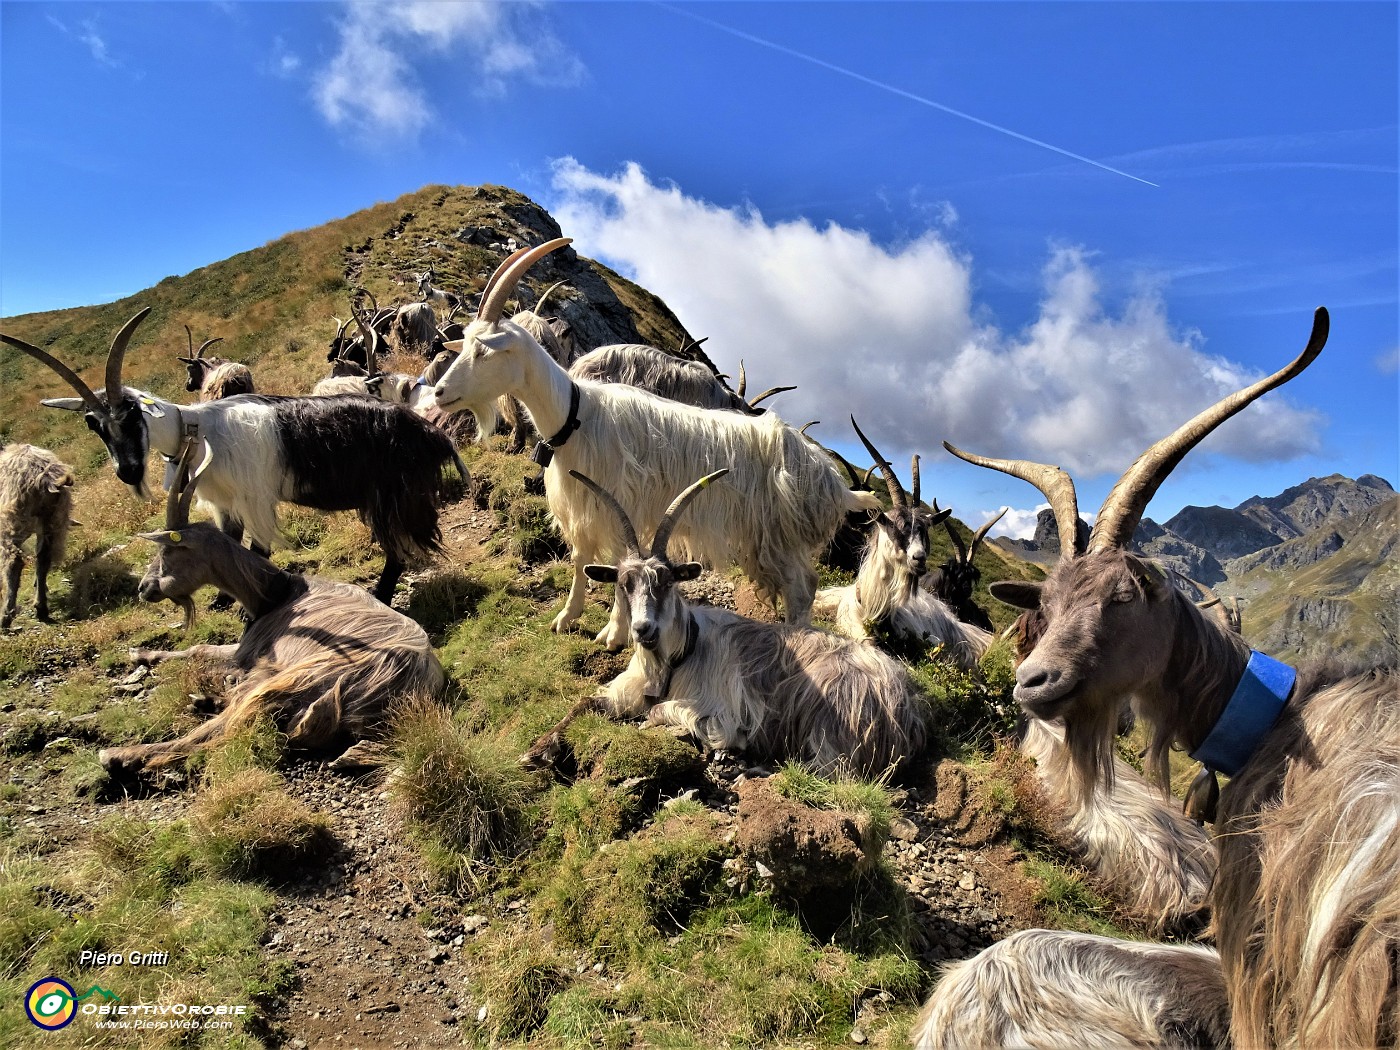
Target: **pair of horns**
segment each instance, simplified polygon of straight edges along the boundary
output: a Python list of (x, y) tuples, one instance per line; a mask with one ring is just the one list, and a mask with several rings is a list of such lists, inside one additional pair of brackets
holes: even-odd
[[(700, 491), (712, 482), (728, 473), (731, 468), (722, 468), (701, 478), (682, 491), (668, 506), (656, 528), (653, 538), (651, 555), (663, 561), (667, 559), (667, 545), (682, 512)], [(578, 471), (570, 470), (570, 475), (594, 492), (617, 516), (622, 526), (628, 554), (637, 557), (645, 557), (635, 528), (625, 510), (613, 495), (590, 478)]]
[[(750, 409), (756, 409), (760, 403), (777, 394), (794, 390), (796, 386), (773, 386), (746, 402)], [(744, 361), (741, 358), (738, 384), (735, 394), (741, 399), (745, 398), (747, 379)], [(693, 344), (697, 346), (705, 341), (706, 337)]]
[(535, 247), (519, 249), (504, 260), (488, 280), (483, 290), (477, 317), (481, 320), (491, 322), (499, 321), (503, 315), (506, 304), (524, 274), (533, 264), (552, 252), (571, 243), (571, 238), (556, 238)]
[(222, 337), (216, 337), (206, 340), (197, 350), (194, 348), (192, 332), (188, 325), (184, 325), (187, 335), (187, 339), (190, 350), (191, 357), (182, 359), (191, 362), (201, 360), (206, 350), (213, 345), (219, 342), (223, 341)]
[[(1009, 511), (1010, 507), (1002, 507), (998, 513), (975, 531), (969, 545), (965, 546), (957, 532), (949, 521), (945, 519), (943, 523), (957, 550), (960, 563), (968, 566), (972, 565), (977, 550), (991, 528)], [(938, 511), (937, 503), (934, 499), (933, 504), (934, 512)]]
[[(1315, 312), (1311, 334), (1305, 349), (1289, 364), (1273, 374), (1218, 401), (1143, 452), (1112, 488), (1100, 510), (1087, 543), (1087, 554), (1123, 548), (1130, 543), (1148, 503), (1175, 466), (1214, 429), (1266, 393), (1296, 377), (1314, 361), (1327, 342), (1330, 324), (1328, 311), (1320, 306)], [(1078, 515), (1077, 498), (1072, 479), (1058, 467), (1021, 460), (992, 459), (966, 452), (945, 441), (943, 446), (955, 456), (975, 464), (1004, 472), (1032, 483), (1049, 500), (1059, 530), (1062, 561), (1075, 556)]]
[(918, 507), (920, 499), (920, 459), (918, 455), (912, 456), (911, 469), (912, 493), (906, 494), (891, 465), (860, 429), (852, 415), (851, 422), (855, 431), (874, 461), (874, 468), (879, 470), (886, 483), (893, 507), (897, 510), (908, 510)]
[(190, 465), (199, 442), (198, 438), (190, 436), (183, 441), (173, 481), (167, 496), (166, 509), (166, 530), (176, 530), (188, 525), (190, 508), (195, 492), (196, 482), (207, 468), (213, 457), (213, 447), (206, 442), (206, 454), (199, 467), (191, 475)]
[(146, 307), (133, 316), (119, 331), (112, 342), (106, 363), (105, 380), (106, 406), (73, 370), (38, 347), (9, 335), (0, 334), (0, 340), (18, 349), (46, 365), (68, 382), (94, 414), (104, 417), (108, 415), (108, 405), (114, 405), (120, 400), (122, 392), (122, 368), (127, 346), (135, 330), (150, 312), (151, 307)]
[(367, 323), (359, 309), (359, 296), (368, 297), (374, 309), (374, 316), (378, 316), (379, 310), (375, 297), (365, 289), (357, 287), (355, 296), (351, 302), (352, 317), (360, 331), (362, 340), (366, 351), (366, 370), (368, 375), (373, 376), (379, 373), (378, 356), (380, 342), (373, 318)]

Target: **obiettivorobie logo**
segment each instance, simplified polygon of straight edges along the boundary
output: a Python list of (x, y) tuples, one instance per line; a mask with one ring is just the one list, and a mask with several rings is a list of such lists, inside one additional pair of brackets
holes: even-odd
[(71, 1023), (77, 1014), (77, 1004), (93, 996), (100, 996), (106, 1001), (119, 1001), (119, 996), (96, 985), (81, 994), (77, 994), (71, 985), (56, 977), (48, 977), (32, 985), (25, 996), (25, 1008), (28, 1017), (33, 1024), (44, 1030), (58, 1030)]

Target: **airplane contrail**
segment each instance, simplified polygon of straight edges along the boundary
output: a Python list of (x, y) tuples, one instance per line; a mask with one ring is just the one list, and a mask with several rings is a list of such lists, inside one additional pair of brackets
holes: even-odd
[(1158, 184), (1054, 145), (980, 118), (927, 98), (816, 57), (657, 0), (651, 0), (653, 5), (672, 13), (704, 24), (733, 36), (821, 67), (967, 121), (1100, 169), (1155, 188), (1161, 188)]

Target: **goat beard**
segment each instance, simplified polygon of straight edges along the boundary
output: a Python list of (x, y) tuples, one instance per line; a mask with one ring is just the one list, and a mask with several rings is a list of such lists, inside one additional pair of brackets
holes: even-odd
[(184, 622), (183, 629), (187, 631), (193, 627), (197, 619), (197, 610), (193, 599), (187, 595), (183, 597), (171, 597), (170, 600), (181, 609), (184, 615)]
[(500, 414), (495, 401), (491, 401), (485, 406), (467, 406), (476, 422), (477, 432), (476, 442), (481, 442), (495, 434), (500, 422)]

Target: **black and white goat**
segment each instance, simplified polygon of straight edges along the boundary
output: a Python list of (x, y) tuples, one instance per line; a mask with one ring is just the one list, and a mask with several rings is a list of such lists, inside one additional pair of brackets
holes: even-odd
[(383, 734), (393, 702), (412, 696), (435, 696), (441, 692), (446, 677), (425, 632), (417, 623), (381, 603), (356, 586), (287, 573), (262, 556), (239, 545), (210, 523), (187, 521), (194, 484), (185, 482), (195, 440), (186, 443), (167, 502), (166, 529), (140, 535), (159, 546), (139, 586), (142, 598), (153, 603), (167, 598), (185, 610), (187, 627), (194, 621), (193, 592), (209, 584), (236, 596), (252, 619), (237, 645), (196, 645), (180, 652), (132, 650), (132, 659), (146, 665), (191, 655), (230, 663), (239, 676), (221, 713), (174, 741), (102, 749), (98, 758), (108, 771), (131, 773), (181, 760), (263, 715), (269, 716), (294, 748), (319, 750)]
[[(1113, 733), (1122, 697), (1131, 695), (1135, 713), (1152, 727), (1147, 765), (1165, 779), (1167, 751), (1179, 746), (1206, 764), (1191, 797), (1217, 813), (1220, 861), (1210, 900), (1231, 1005), (1231, 1035), (1237, 1047), (1394, 1046), (1400, 1033), (1400, 797), (1400, 678), (1391, 667), (1349, 677), (1322, 666), (1294, 670), (1254, 651), (1173, 585), (1162, 568), (1126, 550), (1148, 502), (1175, 465), (1216, 427), (1265, 393), (1299, 375), (1321, 353), (1330, 327), (1327, 312), (1318, 308), (1307, 348), (1285, 368), (1213, 404), (1143, 453), (1116, 483), (1099, 511), (1084, 554), (1063, 557), (1044, 584), (995, 583), (995, 596), (1042, 612), (1046, 632), (1017, 672), (1016, 699), (1036, 717), (1062, 719), (1070, 757), (1086, 781), (1101, 785), (1112, 775)], [(1034, 482), (1048, 498), (1064, 536), (1079, 516), (1072, 481), (1059, 469), (1015, 460), (989, 464)], [(1215, 770), (1231, 776), (1223, 792), (1215, 787)]]
[(971, 596), (982, 576), (974, 561), (978, 548), (988, 532), (1010, 509), (1003, 507), (996, 515), (975, 531), (969, 544), (965, 545), (953, 525), (947, 519), (943, 523), (954, 545), (955, 553), (940, 566), (923, 579), (920, 585), (945, 603), (960, 620), (986, 631), (994, 631), (994, 625), (985, 611), (975, 604)]
[(63, 559), (71, 516), (74, 475), (72, 469), (47, 450), (29, 444), (13, 444), (0, 449), (0, 568), (4, 574), (4, 599), (0, 609), (0, 630), (10, 629), (16, 613), (18, 588), (24, 561), (22, 546), (32, 534), (35, 538), (35, 616), (42, 622), (49, 622), (47, 577), (54, 563)]
[(386, 562), (373, 594), (387, 603), (408, 560), (440, 549), (438, 510), (444, 491), (443, 466), (451, 461), (462, 469), (450, 442), (440, 431), (400, 406), (364, 397), (287, 397), (247, 395), (193, 405), (179, 405), (121, 385), (122, 362), (132, 333), (150, 311), (146, 307), (126, 323), (114, 339), (107, 359), (104, 392), (96, 395), (75, 372), (43, 350), (9, 335), (0, 335), (0, 340), (36, 358), (62, 376), (80, 396), (44, 400), (44, 406), (84, 413), (87, 424), (104, 442), (119, 479), (145, 499), (148, 449), (153, 448), (172, 458), (191, 435), (213, 448), (213, 459), (198, 484), (201, 502), (209, 507), (220, 527), (236, 538), (246, 529), (253, 543), (266, 553), (281, 539), (276, 508), (283, 500), (323, 510), (356, 510), (385, 552)]
[(881, 638), (898, 650), (939, 646), (952, 661), (965, 669), (975, 666), (993, 641), (991, 633), (960, 621), (943, 602), (918, 586), (927, 568), (928, 528), (946, 519), (950, 511), (931, 512), (920, 504), (919, 456), (912, 457), (912, 496), (904, 490), (893, 469), (852, 419), (852, 424), (886, 482), (892, 508), (874, 512), (855, 584), (818, 590), (813, 606), (814, 614), (833, 620), (838, 631), (851, 638), (872, 644)]
[(190, 392), (199, 392), (201, 401), (209, 401), (256, 391), (252, 373), (247, 365), (213, 356), (205, 358), (204, 353), (213, 345), (223, 340), (220, 336), (205, 341), (198, 349), (194, 349), (192, 333), (189, 327), (185, 326), (191, 356), (177, 358), (186, 366), (188, 374), (185, 389)]
[(583, 713), (600, 712), (617, 719), (645, 716), (650, 723), (682, 728), (710, 749), (738, 749), (762, 759), (793, 757), (828, 773), (846, 767), (871, 776), (899, 770), (921, 752), (926, 738), (925, 701), (900, 662), (874, 649), (815, 629), (750, 620), (726, 609), (689, 605), (676, 585), (700, 575), (700, 563), (671, 561), (667, 547), (690, 500), (729, 470), (721, 469), (689, 485), (668, 506), (655, 528), (651, 553), (646, 555), (630, 518), (613, 495), (577, 471), (571, 473), (619, 523), (626, 551), (616, 566), (588, 564), (585, 571), (592, 580), (615, 583), (618, 601), (627, 604), (634, 652), (628, 667), (599, 694), (579, 702), (554, 729), (540, 738), (521, 760), (532, 767), (552, 764), (562, 746), (564, 728)]
[[(599, 480), (637, 520), (659, 520), (668, 495), (681, 489), (699, 461), (729, 466), (732, 483), (700, 513), (688, 516), (675, 538), (685, 555), (723, 565), (739, 564), (767, 599), (781, 599), (788, 622), (808, 623), (817, 578), (812, 562), (850, 510), (878, 508), (872, 493), (848, 490), (827, 455), (772, 414), (754, 417), (681, 405), (628, 386), (572, 379), (524, 329), (502, 318), (506, 299), (530, 264), (570, 242), (561, 238), (510, 256), (493, 277), (476, 320), (468, 327), (458, 357), (434, 389), (440, 409), (470, 409), (483, 435), (495, 431), (497, 398), (512, 393), (524, 403), (539, 433), (552, 435), (537, 450), (538, 461), (546, 462), (545, 485), (550, 512), (573, 551), (574, 582), (566, 605), (553, 622), (553, 630), (565, 631), (579, 618), (587, 598), (586, 564), (624, 552), (618, 524), (595, 495), (567, 473), (575, 468)], [(619, 649), (629, 636), (627, 606), (619, 600), (598, 640)]]
[(1013, 934), (970, 959), (947, 966), (909, 1035), (913, 1050), (968, 1050), (972, 1048), (1035, 1048), (1043, 1050), (1229, 1050), (1230, 1011), (1218, 953), (1206, 947), (1121, 941), (1101, 936), (1057, 930), (1028, 929)]
[(643, 389), (666, 399), (703, 408), (735, 411), (750, 415), (762, 414), (766, 410), (756, 407), (764, 400), (778, 393), (795, 389), (791, 386), (770, 388), (750, 401), (744, 399), (745, 376), (741, 365), (740, 390), (732, 390), (703, 362), (686, 360), (653, 347), (637, 344), (617, 344), (600, 347), (578, 358), (569, 368), (570, 377), (605, 383), (620, 383)]

